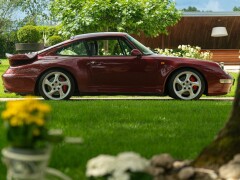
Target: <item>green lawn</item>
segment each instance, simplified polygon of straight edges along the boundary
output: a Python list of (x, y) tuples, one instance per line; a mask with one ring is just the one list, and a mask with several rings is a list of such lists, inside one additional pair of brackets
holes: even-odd
[[(49, 124), (53, 128), (61, 128), (66, 136), (81, 136), (85, 142), (81, 145), (72, 145), (63, 143), (55, 146), (50, 164), (50, 166), (58, 169), (69, 175), (75, 180), (84, 179), (85, 168), (87, 160), (100, 154), (111, 154), (115, 155), (120, 152), (127, 151), (134, 151), (149, 159), (152, 155), (167, 152), (179, 159), (193, 159), (205, 145), (209, 143), (226, 121), (230, 111), (232, 102), (230, 101), (199, 101), (151, 100), (122, 100), (108, 101), (100, 100), (96, 101), (92, 100), (83, 100), (81, 101), (45, 101), (53, 107), (52, 119)], [(6, 146), (5, 136), (2, 123), (0, 121), (0, 148)], [(0, 179), (5, 179), (5, 167), (0, 163)], [(4, 103), (0, 102), (0, 112), (4, 107)]]

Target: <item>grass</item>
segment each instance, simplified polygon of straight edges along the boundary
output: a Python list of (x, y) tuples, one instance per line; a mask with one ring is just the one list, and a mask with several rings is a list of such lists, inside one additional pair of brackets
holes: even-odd
[(239, 73), (230, 73), (235, 80), (235, 82), (231, 89), (231, 91), (227, 94), (222, 96), (225, 97), (234, 97), (235, 96), (235, 92), (237, 87), (237, 80)]
[[(53, 128), (59, 128), (63, 130), (65, 135), (82, 137), (85, 142), (81, 145), (72, 145), (63, 143), (55, 146), (49, 166), (60, 170), (72, 177), (72, 179), (85, 179), (85, 169), (87, 160), (100, 154), (110, 154), (115, 155), (120, 152), (127, 151), (134, 151), (139, 153), (144, 157), (149, 158), (153, 155), (168, 152), (178, 159), (194, 159), (204, 146), (206, 146), (213, 138), (226, 121), (231, 108), (232, 101), (181, 101), (169, 100), (165, 101), (153, 100), (127, 100), (105, 101), (104, 100), (92, 101), (82, 100), (84, 101), (45, 101), (53, 107), (52, 119), (49, 125)], [(4, 147), (6, 144), (2, 122), (0, 122), (0, 148)], [(0, 179), (4, 179), (5, 168), (1, 163), (0, 168)], [(4, 103), (0, 102), (0, 112), (4, 107)]]

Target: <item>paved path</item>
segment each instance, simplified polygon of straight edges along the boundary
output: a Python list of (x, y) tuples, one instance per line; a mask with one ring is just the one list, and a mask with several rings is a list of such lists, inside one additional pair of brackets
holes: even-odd
[(240, 65), (225, 65), (224, 68), (226, 71), (231, 72), (239, 72), (240, 70)]
[[(87, 97), (79, 98), (71, 98), (71, 100), (174, 100), (174, 99), (168, 96), (158, 97), (153, 97), (141, 96), (131, 97), (133, 96), (127, 97), (114, 97), (110, 96), (112, 97), (89, 97), (85, 98)], [(215, 100), (220, 101), (218, 100), (223, 101), (233, 101), (234, 98), (232, 97), (203, 97), (199, 99), (202, 100), (210, 100), (214, 101)]]

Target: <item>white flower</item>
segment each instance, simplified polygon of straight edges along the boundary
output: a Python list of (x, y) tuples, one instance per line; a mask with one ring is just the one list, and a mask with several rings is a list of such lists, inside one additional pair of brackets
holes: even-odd
[(174, 50), (172, 49), (166, 49), (168, 48), (162, 49), (156, 48), (156, 49), (159, 53), (160, 54), (168, 56), (186, 57), (187, 58), (194, 58), (207, 60), (211, 60), (212, 58), (212, 53), (209, 51), (208, 51), (205, 53), (201, 52), (201, 47), (197, 46), (183, 45), (179, 45), (178, 48), (179, 49), (178, 52), (174, 52)]
[(114, 171), (113, 176), (112, 174), (112, 178), (111, 176), (108, 180), (130, 180), (130, 175), (128, 173), (120, 171)]
[(166, 48), (164, 51), (165, 53), (169, 53), (169, 49)]
[(186, 45), (182, 45), (182, 50), (186, 50), (187, 48), (187, 46)]
[(196, 48), (199, 52), (201, 49), (201, 47), (197, 46), (196, 47)]
[(149, 164), (149, 161), (144, 158), (142, 158), (139, 154), (132, 152), (123, 152), (125, 153), (121, 153), (116, 157), (116, 161), (115, 168), (117, 171), (123, 171), (140, 172), (144, 171)]
[(144, 172), (149, 165), (150, 164), (148, 160), (144, 158), (142, 158), (139, 154), (132, 152), (123, 152), (125, 153), (120, 153), (117, 157), (106, 155), (100, 155), (88, 161), (87, 166), (87, 171), (86, 173), (87, 177), (102, 177), (108, 175), (112, 175), (108, 177), (108, 180), (130, 180), (130, 173), (139, 172)]
[(106, 155), (98, 155), (100, 156), (90, 159), (87, 163), (87, 169), (86, 176), (89, 177), (99, 177), (104, 176), (108, 174), (111, 174), (114, 169), (114, 166), (116, 158), (114, 156)]

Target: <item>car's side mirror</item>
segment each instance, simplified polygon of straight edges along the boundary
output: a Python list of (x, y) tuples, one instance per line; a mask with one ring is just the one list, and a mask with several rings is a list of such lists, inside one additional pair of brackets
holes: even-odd
[(142, 55), (142, 53), (137, 49), (133, 49), (131, 52), (131, 56), (137, 56), (139, 59)]

